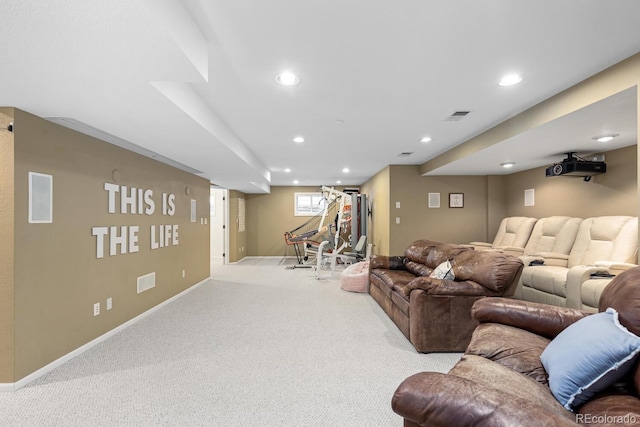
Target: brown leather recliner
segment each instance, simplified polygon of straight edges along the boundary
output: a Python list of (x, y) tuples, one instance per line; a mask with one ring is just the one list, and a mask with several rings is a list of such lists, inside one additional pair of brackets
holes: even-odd
[[(479, 323), (464, 356), (448, 373), (424, 372), (413, 375), (402, 382), (392, 398), (392, 409), (405, 418), (405, 426), (560, 426), (581, 424), (600, 425), (640, 425), (640, 369), (637, 361), (625, 374), (622, 380), (600, 392), (583, 404), (574, 408), (575, 413), (565, 409), (553, 395), (548, 384), (549, 377), (539, 357), (554, 338), (567, 327), (592, 314), (580, 310), (503, 298), (486, 298), (475, 302), (471, 313)], [(611, 307), (617, 311), (619, 323), (636, 336), (640, 334), (640, 266), (619, 274), (605, 289), (600, 300), (599, 312)]]

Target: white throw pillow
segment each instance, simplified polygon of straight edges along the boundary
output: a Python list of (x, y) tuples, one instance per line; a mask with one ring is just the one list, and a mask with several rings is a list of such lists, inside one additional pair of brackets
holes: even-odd
[(455, 276), (453, 272), (453, 268), (449, 260), (447, 260), (436, 267), (429, 276), (429, 277), (433, 278), (449, 280), (454, 280)]

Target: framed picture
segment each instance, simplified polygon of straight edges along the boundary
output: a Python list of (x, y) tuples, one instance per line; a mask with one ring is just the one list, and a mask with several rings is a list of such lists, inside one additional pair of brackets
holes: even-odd
[(449, 193), (449, 207), (452, 208), (463, 208), (464, 206), (464, 194), (462, 193)]

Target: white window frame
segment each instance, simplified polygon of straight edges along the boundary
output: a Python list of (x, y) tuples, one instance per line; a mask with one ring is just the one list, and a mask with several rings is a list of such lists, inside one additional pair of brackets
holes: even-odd
[[(314, 216), (324, 211), (326, 204), (326, 200), (322, 192), (294, 192), (294, 216)], [(304, 204), (304, 206), (310, 206), (310, 210), (305, 209), (300, 206), (301, 201), (309, 202)]]

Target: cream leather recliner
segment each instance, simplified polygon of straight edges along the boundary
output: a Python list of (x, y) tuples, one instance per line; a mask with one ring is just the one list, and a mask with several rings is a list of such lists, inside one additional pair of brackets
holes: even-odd
[[(636, 266), (637, 255), (638, 225), (637, 217), (623, 216), (603, 216), (584, 219), (580, 225), (575, 240), (568, 257), (545, 253), (524, 257), (525, 266), (521, 278), (521, 299), (525, 300), (575, 308), (582, 308), (581, 296), (583, 284), (588, 280), (592, 280), (591, 275), (597, 272), (613, 272)], [(529, 265), (533, 259), (541, 260), (544, 265)]]
[(579, 227), (583, 220), (582, 218), (563, 216), (553, 216), (539, 219), (536, 223), (528, 241), (522, 252), (518, 255), (531, 255), (543, 253), (551, 253), (559, 255), (564, 254), (567, 260), (570, 252), (573, 246)]
[(472, 242), (469, 244), (477, 250), (500, 250), (504, 251), (519, 250), (523, 250), (531, 234), (537, 219), (528, 217), (507, 217), (502, 220), (495, 237), (493, 243), (483, 242)]
[[(568, 262), (569, 254), (574, 244), (579, 227), (583, 220), (582, 218), (563, 216), (554, 216), (539, 219), (536, 223), (529, 239), (524, 249), (519, 252), (513, 251), (509, 251), (510, 254), (520, 256), (526, 267), (533, 260), (543, 257), (558, 259)], [(515, 293), (515, 298), (522, 299), (522, 278)]]

